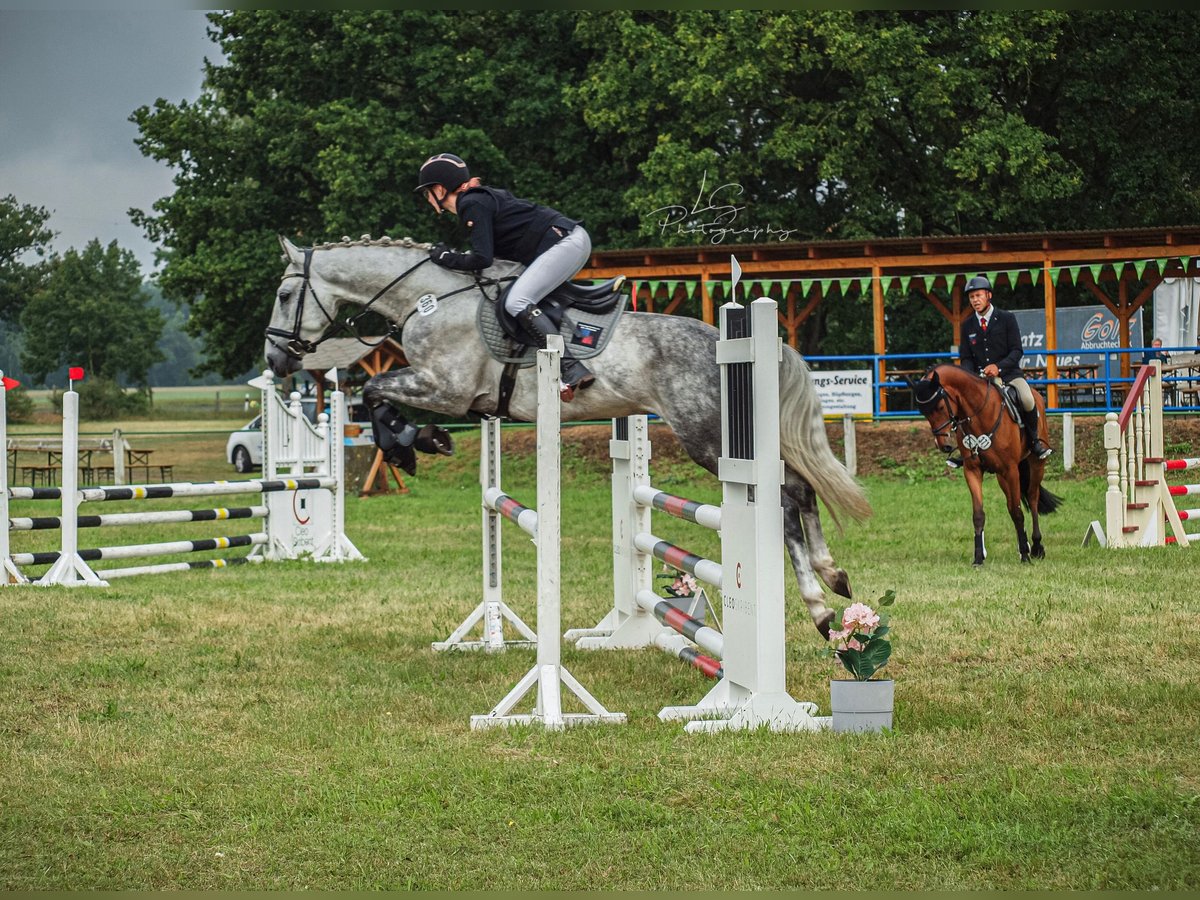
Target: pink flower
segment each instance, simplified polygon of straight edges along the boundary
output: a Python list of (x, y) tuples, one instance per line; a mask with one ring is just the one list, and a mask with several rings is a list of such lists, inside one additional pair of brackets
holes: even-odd
[(851, 629), (856, 625), (863, 630), (870, 630), (879, 624), (880, 618), (871, 608), (861, 603), (854, 603), (843, 613), (843, 628)]
[(687, 573), (682, 573), (675, 580), (671, 586), (672, 592), (679, 596), (684, 597), (694, 595), (698, 587), (696, 579), (691, 575)]
[(852, 632), (848, 629), (840, 631), (831, 631), (829, 635), (829, 641), (844, 641)]
[(863, 646), (857, 639), (852, 639), (847, 642), (847, 649), (854, 650), (861, 650)]

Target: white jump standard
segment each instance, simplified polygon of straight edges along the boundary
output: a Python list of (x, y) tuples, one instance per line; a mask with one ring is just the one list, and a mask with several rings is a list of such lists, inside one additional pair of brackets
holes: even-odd
[[(503, 493), (500, 486), (501, 452), (500, 419), (486, 418), (482, 420), (480, 478), (482, 492), (483, 574), (483, 599), (446, 640), (432, 643), (435, 652), (454, 649), (467, 650), (503, 651), (508, 647), (534, 647), (537, 642), (537, 635), (502, 599), (501, 517), (507, 518), (537, 540), (537, 514)], [(520, 635), (519, 639), (504, 639), (504, 621), (508, 621)], [(480, 624), (483, 636), (478, 640), (464, 640)]]
[[(649, 481), (650, 446), (645, 415), (614, 420), (614, 437), (609, 446), (613, 462), (614, 607), (595, 628), (567, 631), (580, 649), (612, 649), (663, 646), (662, 624), (652, 611), (662, 598), (653, 592), (653, 559), (658, 558), (720, 588), (724, 635), (704, 648), (721, 656), (723, 678), (695, 706), (663, 708), (660, 720), (689, 719), (688, 732), (765, 727), (778, 731), (809, 731), (827, 727), (827, 719), (815, 717), (816, 704), (798, 702), (787, 693), (785, 659), (782, 483), (784, 468), (779, 449), (779, 363), (781, 353), (776, 302), (763, 298), (746, 307), (732, 302), (721, 307), (721, 337), (715, 348), (721, 369), (722, 455), (718, 466), (724, 494), (720, 509), (654, 490)], [(721, 562), (709, 561), (658, 539), (650, 531), (651, 510), (657, 510), (721, 532)]]
[[(507, 513), (529, 533), (537, 535), (537, 657), (535, 665), (488, 714), (471, 716), (471, 729), (514, 724), (538, 724), (553, 730), (582, 723), (624, 723), (625, 714), (610, 712), (578, 682), (561, 663), (561, 546), (560, 365), (563, 349), (562, 337), (548, 336), (546, 350), (539, 350), (537, 356), (538, 409), (536, 421), (537, 435), (537, 498), (535, 519), (509, 505)], [(567, 713), (562, 710), (562, 686), (584, 705), (586, 713)], [(532, 714), (517, 714), (512, 711), (529, 692), (536, 689), (536, 700)], [(497, 490), (491, 492), (492, 509), (505, 497)]]

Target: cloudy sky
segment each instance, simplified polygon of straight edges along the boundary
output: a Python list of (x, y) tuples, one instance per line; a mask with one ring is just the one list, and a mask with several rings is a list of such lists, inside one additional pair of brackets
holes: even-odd
[(90, 239), (113, 240), (135, 253), (146, 275), (152, 270), (154, 247), (127, 218), (130, 206), (148, 210), (157, 199), (171, 192), (171, 169), (142, 155), (134, 143), (138, 130), (128, 119), (133, 110), (160, 97), (172, 102), (197, 98), (202, 84), (204, 58), (219, 59), (219, 48), (207, 39), (205, 13), (200, 10), (124, 11), (0, 10), (0, 196), (14, 195), (19, 203), (46, 208), (51, 214), (48, 226), (59, 233), (53, 249), (82, 248)]

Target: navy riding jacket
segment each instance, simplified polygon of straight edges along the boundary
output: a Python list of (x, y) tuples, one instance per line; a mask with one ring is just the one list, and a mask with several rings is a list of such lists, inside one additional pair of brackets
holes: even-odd
[(988, 328), (985, 334), (978, 316), (974, 312), (963, 322), (959, 347), (960, 364), (977, 375), (988, 364), (997, 364), (1001, 379), (1006, 382), (1023, 375), (1020, 363), (1023, 353), (1019, 326), (1013, 313), (993, 306)]
[(538, 256), (580, 224), (549, 207), (516, 197), (507, 190), (485, 186), (466, 190), (458, 199), (457, 210), (460, 221), (466, 228), (473, 249), (466, 253), (451, 252), (437, 262), (445, 267), (466, 270), (478, 270), (490, 266), (496, 257), (516, 261), (528, 266)]

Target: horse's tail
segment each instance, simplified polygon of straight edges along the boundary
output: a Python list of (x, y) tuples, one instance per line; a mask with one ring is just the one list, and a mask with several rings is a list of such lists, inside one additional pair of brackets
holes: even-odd
[[(1043, 486), (1040, 490), (1037, 510), (1038, 514), (1046, 514), (1055, 512), (1063, 502), (1063, 498), (1056, 495)], [(1028, 493), (1030, 485), (1031, 471), (1028, 459), (1023, 459), (1019, 465), (1019, 471), (1021, 494), (1022, 499), (1026, 507), (1029, 507)]]
[(859, 521), (871, 515), (872, 509), (861, 487), (850, 475), (843, 464), (834, 454), (829, 444), (818, 394), (811, 380), (807, 364), (799, 354), (785, 344), (780, 369), (780, 432), (781, 452), (785, 463), (805, 479), (839, 522), (839, 513), (844, 513)]

